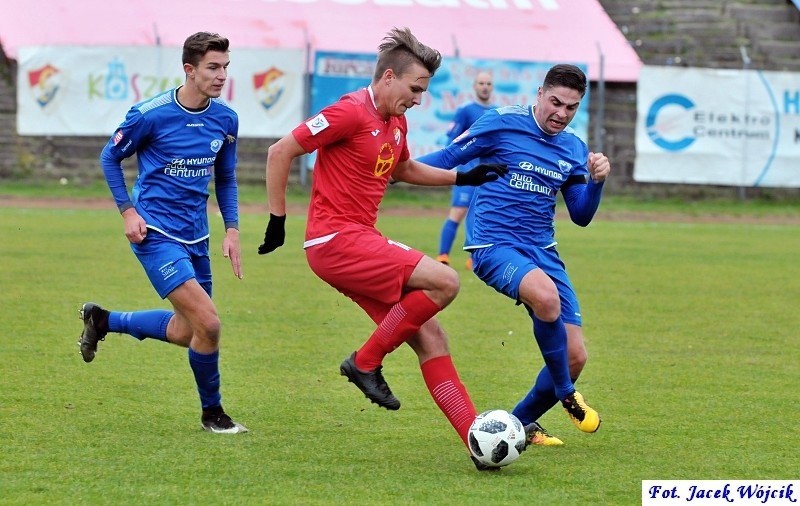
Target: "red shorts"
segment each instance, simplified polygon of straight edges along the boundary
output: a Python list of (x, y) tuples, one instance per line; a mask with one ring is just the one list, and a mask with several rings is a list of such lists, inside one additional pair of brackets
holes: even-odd
[(376, 323), (381, 322), (392, 306), (398, 302), (405, 292), (405, 287), (416, 266), (424, 255), (419, 251), (382, 236), (376, 229), (359, 225), (351, 225), (339, 231), (330, 241), (305, 248), (309, 266), (317, 276), (357, 303)]

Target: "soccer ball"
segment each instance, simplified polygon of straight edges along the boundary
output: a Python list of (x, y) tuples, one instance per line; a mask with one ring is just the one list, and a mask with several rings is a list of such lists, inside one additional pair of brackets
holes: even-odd
[(524, 428), (519, 418), (504, 410), (496, 409), (483, 412), (477, 415), (470, 428), (468, 437), (470, 452), (479, 462), (492, 467), (500, 467), (508, 465), (515, 461), (525, 449), (526, 445)]

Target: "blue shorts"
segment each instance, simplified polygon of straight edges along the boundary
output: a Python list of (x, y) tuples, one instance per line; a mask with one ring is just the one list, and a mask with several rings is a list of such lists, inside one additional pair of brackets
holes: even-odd
[(152, 230), (148, 230), (145, 240), (139, 244), (131, 244), (131, 248), (143, 267), (151, 283), (160, 297), (164, 299), (176, 288), (191, 279), (195, 279), (211, 297), (212, 289), (211, 266), (209, 252), (208, 239), (194, 244), (183, 244)]
[(471, 250), (475, 274), (489, 286), (520, 303), (519, 298), (519, 287), (524, 275), (539, 267), (554, 281), (560, 297), (562, 321), (580, 326), (582, 322), (577, 296), (555, 247), (543, 248), (530, 245), (497, 245), (484, 248)]
[(471, 201), (476, 189), (474, 186), (456, 186), (452, 186), (451, 207), (469, 207)]

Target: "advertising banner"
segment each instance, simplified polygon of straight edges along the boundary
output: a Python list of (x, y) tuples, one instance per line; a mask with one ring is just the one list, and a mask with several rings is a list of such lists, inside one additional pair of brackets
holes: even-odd
[[(445, 58), (431, 81), (427, 92), (423, 94), (421, 105), (415, 106), (406, 113), (409, 129), (408, 139), (412, 157), (417, 157), (440, 148), (445, 140), (445, 134), (457, 108), (461, 105), (474, 99), (473, 83), (476, 74), (484, 69), (492, 73), (494, 88), (493, 101), (498, 106), (535, 103), (537, 91), (552, 63), (539, 63), (473, 59)], [(376, 59), (375, 55), (329, 52), (317, 52), (311, 92), (311, 116), (343, 95), (367, 86), (371, 81)], [(588, 138), (589, 92), (585, 96), (571, 126), (585, 142)], [(586, 72), (585, 64), (576, 64)]]
[(645, 66), (642, 70), (637, 91), (636, 157), (634, 179), (640, 182), (651, 182), (722, 185), (748, 187), (800, 187), (800, 73)]
[[(17, 89), (17, 131), (21, 135), (77, 136), (110, 135), (121, 122), (132, 105), (182, 84), (185, 79), (181, 63), (181, 47), (122, 47), (38, 46), (20, 48)], [(222, 98), (238, 113), (240, 121), (240, 137), (281, 137), (303, 119), (304, 79), (305, 58), (302, 50), (256, 49), (238, 49), (231, 52), (231, 62)]]

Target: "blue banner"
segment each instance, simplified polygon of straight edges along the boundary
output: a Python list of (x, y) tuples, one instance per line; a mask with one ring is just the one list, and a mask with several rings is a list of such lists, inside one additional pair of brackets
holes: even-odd
[[(441, 148), (445, 133), (457, 108), (462, 104), (474, 99), (473, 83), (476, 74), (481, 71), (489, 71), (493, 76), (494, 87), (493, 102), (499, 106), (535, 103), (537, 91), (552, 63), (540, 63), (477, 59), (466, 59), (445, 57), (440, 68), (430, 82), (428, 93), (423, 94), (422, 103), (406, 112), (409, 127), (408, 142), (413, 158)], [(371, 82), (376, 56), (363, 54), (328, 52), (317, 52), (311, 88), (311, 116), (349, 92), (365, 87)], [(570, 126), (585, 142), (588, 138), (589, 96), (588, 91)], [(586, 72), (586, 64), (576, 64)]]

